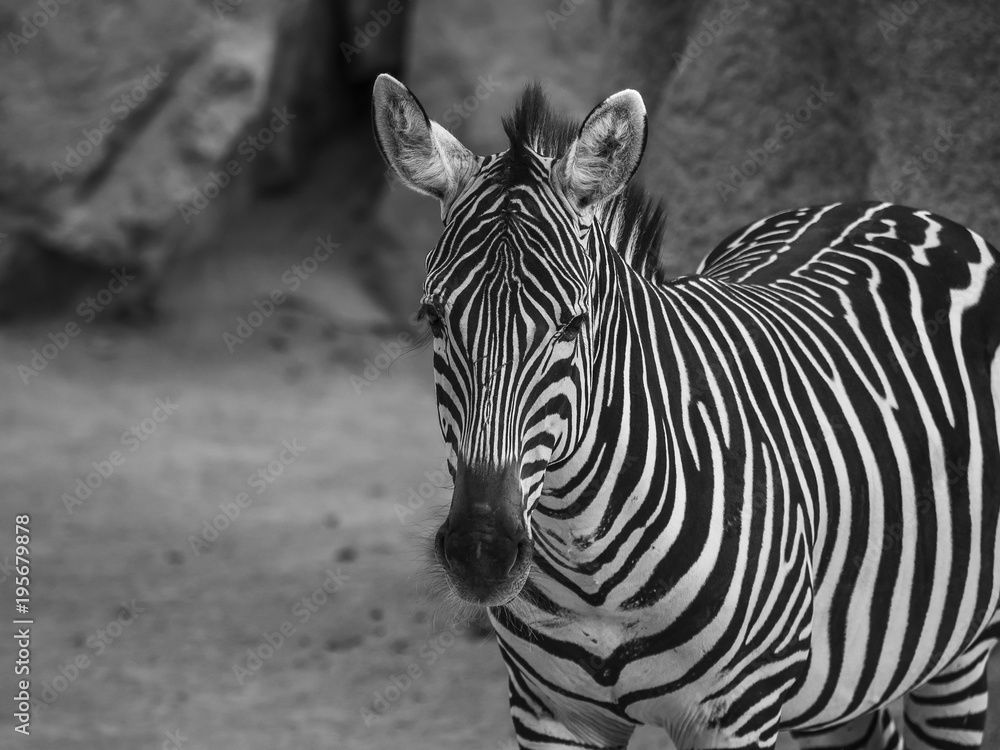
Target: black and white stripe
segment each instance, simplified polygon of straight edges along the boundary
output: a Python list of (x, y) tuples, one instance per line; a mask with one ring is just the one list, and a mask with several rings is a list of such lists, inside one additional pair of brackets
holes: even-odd
[[(937, 750), (979, 747), (985, 713), (985, 662), (1000, 633), (1000, 254), (976, 234), (942, 217), (889, 204), (827, 205), (774, 215), (734, 234), (709, 255), (696, 275), (665, 281), (655, 261), (662, 216), (632, 187), (583, 215), (562, 195), (555, 174), (580, 130), (555, 120), (533, 90), (508, 124), (511, 150), (483, 160), (446, 210), (446, 230), (429, 258), (424, 304), (436, 327), (434, 361), (441, 428), (462, 471), (515, 466), (533, 551), (530, 572), (515, 599), (489, 608), (510, 674), (512, 714), (521, 748), (624, 747), (637, 723), (666, 728), (679, 748), (770, 748), (778, 731), (796, 731), (804, 748), (899, 748)], [(884, 706), (906, 695), (906, 724), (897, 731)]]

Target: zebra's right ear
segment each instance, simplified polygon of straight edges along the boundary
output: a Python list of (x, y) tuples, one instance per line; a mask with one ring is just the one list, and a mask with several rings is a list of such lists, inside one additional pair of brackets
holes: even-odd
[(442, 216), (473, 174), (477, 164), (477, 158), (450, 133), (436, 122), (431, 121), (415, 96), (400, 82), (387, 74), (380, 74), (375, 82), (372, 103), (372, 115), (377, 143), (386, 162), (406, 186), (416, 191), (439, 199), (442, 204)]
[(612, 95), (594, 109), (583, 122), (577, 137), (564, 154), (553, 166), (552, 177), (554, 184), (581, 213), (586, 213), (623, 190), (637, 169), (645, 148), (647, 132), (646, 110), (641, 96), (637, 91), (629, 89)]

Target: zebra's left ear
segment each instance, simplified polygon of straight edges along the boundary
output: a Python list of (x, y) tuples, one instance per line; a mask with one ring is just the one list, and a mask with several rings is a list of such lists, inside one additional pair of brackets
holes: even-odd
[(553, 182), (579, 211), (586, 212), (622, 191), (637, 169), (644, 151), (647, 133), (646, 110), (640, 94), (634, 90), (628, 89), (612, 95), (594, 109), (585, 120), (576, 139), (553, 167)]

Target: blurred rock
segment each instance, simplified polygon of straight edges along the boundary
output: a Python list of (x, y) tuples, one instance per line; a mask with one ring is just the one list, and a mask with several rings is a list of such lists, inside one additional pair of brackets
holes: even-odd
[(862, 4), (853, 20), (828, 9), (830, 16), (841, 16), (841, 27), (852, 33), (860, 54), (847, 69), (865, 106), (866, 117), (861, 129), (866, 151), (872, 154), (866, 193), (877, 198), (933, 210), (978, 230), (993, 244), (1000, 243), (1000, 109), (1000, 6), (983, 0), (967, 0), (938, 4), (879, 1), (871, 5)]
[(298, 181), (309, 168), (316, 149), (330, 136), (359, 121), (368, 122), (371, 88), (376, 77), (384, 72), (400, 77), (412, 4), (407, 0), (352, 0), (348, 2), (325, 0), (298, 0), (288, 6), (277, 23), (277, 46), (266, 110), (286, 107), (297, 115), (298, 120), (290, 138), (284, 138), (262, 153), (257, 176), (258, 185), (269, 190), (282, 189)]
[(677, 53), (684, 48), (684, 37), (698, 8), (698, 0), (622, 0), (613, 4), (606, 0), (609, 6), (611, 40), (608, 49), (609, 58), (614, 59), (605, 72), (608, 93), (628, 88), (636, 89), (642, 94), (648, 111), (655, 113), (664, 90), (663, 81), (677, 67)]
[(321, 134), (331, 128), (335, 115), (332, 104), (335, 93), (330, 90), (336, 83), (330, 78), (334, 61), (331, 39), (333, 8), (340, 3), (322, 2), (294, 2), (279, 19), (277, 27), (277, 45), (268, 94), (269, 108), (286, 108), (295, 114), (298, 122), (288, 137), (276, 139), (272, 147), (262, 151), (257, 170), (257, 181), (263, 188), (272, 190), (284, 188), (295, 182), (303, 172), (306, 153), (314, 147)]
[[(147, 2), (58, 5), (59, 13), (15, 51), (4, 48), (0, 122), (0, 205), (0, 230), (9, 236), (0, 283), (0, 314), (8, 315), (47, 298), (49, 279), (74, 275), (70, 261), (97, 269), (95, 277), (110, 281), (110, 269), (124, 267), (136, 280), (115, 287), (116, 306), (138, 303), (181, 241), (211, 234), (212, 227), (198, 219), (194, 194), (206, 202), (210, 173), (261, 107), (270, 54), (266, 37), (214, 18), (189, 0), (168, 5)], [(22, 1), (10, 15), (30, 14), (39, 6)], [(181, 215), (184, 203), (191, 203), (191, 214)], [(29, 271), (44, 266), (43, 279)]]
[(309, 155), (344, 120), (367, 118), (367, 110), (351, 102), (351, 80), (369, 73), (362, 60), (400, 60), (401, 20), (382, 28), (350, 72), (338, 44), (358, 22), (366, 29), (361, 6), (341, 13), (344, 4), (320, 0), (296, 0), (276, 6), (259, 0), (114, 1), (98, 4), (53, 2), (49, 11), (33, 0), (9, 0), (0, 6), (0, 68), (0, 317), (65, 303), (109, 285), (112, 269), (126, 269), (131, 283), (114, 285), (110, 307), (141, 317), (153, 313), (157, 284), (179, 251), (202, 252), (258, 187), (288, 187), (305, 173)]
[[(631, 14), (621, 7), (613, 16), (615, 39), (633, 39), (640, 47), (621, 54), (609, 47), (609, 78), (619, 85), (649, 86), (658, 79), (662, 90), (651, 98), (649, 142), (643, 172), (647, 187), (666, 199), (669, 215), (663, 262), (673, 273), (687, 273), (725, 236), (747, 222), (787, 208), (836, 200), (883, 199), (933, 210), (969, 225), (996, 243), (1000, 238), (1000, 134), (994, 115), (1000, 108), (1000, 50), (995, 41), (1000, 30), (1000, 8), (984, 0), (929, 4), (917, 0), (807, 4), (784, 0), (710, 0), (697, 3), (694, 12), (682, 12), (685, 2), (667, 2), (658, 14)], [(636, 0), (629, 4), (639, 10), (649, 4)]]

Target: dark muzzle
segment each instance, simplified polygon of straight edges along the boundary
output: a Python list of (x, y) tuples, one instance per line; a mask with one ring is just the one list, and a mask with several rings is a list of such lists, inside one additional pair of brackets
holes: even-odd
[(469, 602), (489, 606), (504, 604), (517, 596), (526, 581), (530, 567), (532, 545), (524, 525), (520, 484), (516, 464), (498, 469), (468, 467), (460, 459), (456, 479), (455, 489), (449, 516), (436, 535), (436, 555), (459, 596)]

